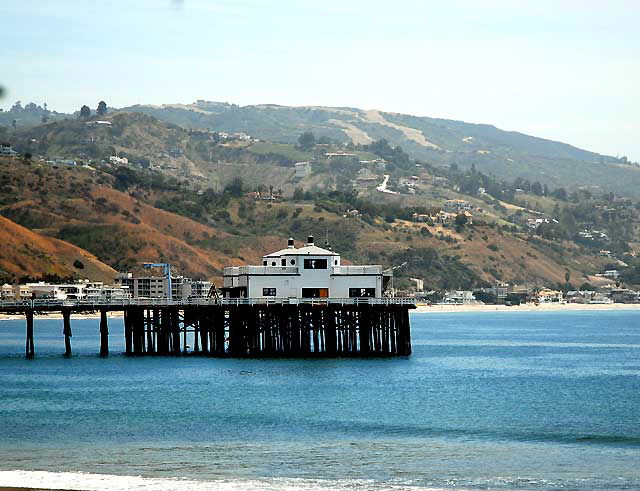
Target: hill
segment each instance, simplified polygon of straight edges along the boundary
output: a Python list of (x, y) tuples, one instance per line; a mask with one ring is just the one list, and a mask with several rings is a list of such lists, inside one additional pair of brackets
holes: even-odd
[(352, 108), (313, 107), (292, 107), (273, 105), (239, 106), (231, 104), (203, 101), (185, 105), (170, 104), (159, 106), (139, 105), (121, 109), (127, 112), (141, 112), (186, 128), (247, 133), (253, 137), (275, 142), (294, 143), (302, 132), (312, 131), (318, 138), (322, 137), (341, 143), (364, 145), (383, 139), (400, 146), (412, 157), (432, 165), (455, 165), (465, 168), (475, 167), (484, 172), (505, 179), (523, 178), (551, 185), (575, 189), (586, 187), (596, 190), (636, 197), (640, 196), (640, 167), (617, 158), (601, 155), (558, 142), (498, 129), (494, 126)]
[[(310, 233), (320, 237), (328, 236), (333, 246), (347, 261), (382, 264), (386, 267), (403, 266), (396, 270), (397, 286), (410, 287), (409, 278), (424, 278), (429, 288), (459, 288), (489, 284), (499, 280), (521, 283), (556, 284), (563, 282), (567, 273), (577, 282), (589, 281), (593, 272), (601, 270), (606, 261), (569, 241), (556, 241), (524, 233), (491, 209), (477, 216), (473, 226), (451, 227), (409, 221), (412, 213), (421, 209), (407, 201), (416, 197), (378, 193), (373, 198), (359, 197), (351, 191), (308, 191), (280, 202), (271, 203), (244, 196), (242, 190), (230, 186), (221, 191), (193, 189), (190, 184), (154, 171), (110, 166), (60, 166), (17, 159), (0, 159), (1, 190), (0, 214), (41, 235), (70, 242), (90, 252), (116, 270), (136, 270), (146, 261), (169, 261), (183, 274), (218, 280), (223, 266), (258, 263), (262, 254), (278, 249), (288, 236), (303, 238)], [(331, 172), (342, 173), (339, 168), (322, 173), (323, 179), (333, 180)], [(7, 258), (9, 263), (19, 261), (19, 256), (14, 254)], [(355, 208), (361, 210), (356, 214), (348, 213)]]
[(23, 277), (38, 278), (45, 276), (56, 276), (60, 278), (88, 278), (98, 281), (111, 282), (115, 274), (115, 270), (98, 260), (95, 256), (72, 244), (55, 238), (43, 236), (15, 223), (0, 215), (0, 242), (2, 246), (2, 251), (0, 255), (0, 282), (18, 280)]

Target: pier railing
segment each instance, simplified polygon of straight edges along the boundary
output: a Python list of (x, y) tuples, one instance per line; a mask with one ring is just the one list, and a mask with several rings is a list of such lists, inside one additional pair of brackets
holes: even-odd
[(403, 297), (345, 298), (224, 298), (220, 299), (206, 298), (179, 299), (147, 298), (116, 299), (104, 300), (67, 300), (41, 299), (14, 301), (0, 301), (0, 310), (41, 309), (70, 308), (70, 309), (97, 310), (105, 308), (114, 309), (134, 306), (147, 307), (159, 307), (172, 306), (176, 307), (189, 306), (226, 305), (230, 306), (251, 305), (298, 305), (302, 304), (321, 305), (415, 305), (415, 299)]

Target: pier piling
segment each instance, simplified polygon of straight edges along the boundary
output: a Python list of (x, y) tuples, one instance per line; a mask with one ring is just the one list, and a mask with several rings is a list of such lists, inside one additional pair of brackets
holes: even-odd
[(62, 309), (63, 323), (63, 332), (65, 344), (65, 351), (64, 356), (67, 358), (71, 356), (72, 352), (71, 345), (71, 341), (72, 333), (70, 319), (71, 314), (71, 310), (67, 308)]
[(34, 336), (33, 332), (34, 318), (34, 313), (32, 309), (28, 309), (25, 313), (26, 319), (26, 359), (31, 359), (35, 356), (34, 343)]
[(109, 334), (107, 316), (107, 312), (104, 308), (100, 312), (100, 357), (106, 357), (109, 355), (108, 336)]

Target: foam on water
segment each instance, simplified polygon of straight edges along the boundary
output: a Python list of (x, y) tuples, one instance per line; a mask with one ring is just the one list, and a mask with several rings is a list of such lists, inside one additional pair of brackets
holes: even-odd
[[(0, 486), (58, 490), (89, 491), (184, 491), (191, 490), (214, 491), (313, 491), (317, 490), (328, 491), (340, 491), (347, 490), (358, 491), (382, 489), (394, 491), (440, 491), (446, 488), (419, 487), (409, 484), (377, 483), (371, 480), (346, 479), (340, 480), (308, 479), (279, 478), (251, 479), (225, 479), (210, 481), (170, 478), (148, 478), (140, 476), (127, 476), (66, 472), (24, 471), (16, 470), (14, 471), (0, 471)], [(456, 489), (464, 491), (461, 487)]]

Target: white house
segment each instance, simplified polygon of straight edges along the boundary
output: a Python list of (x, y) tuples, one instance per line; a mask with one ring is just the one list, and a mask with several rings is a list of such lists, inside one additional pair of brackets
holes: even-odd
[(296, 178), (303, 178), (311, 174), (311, 163), (307, 161), (305, 162), (298, 162), (294, 164), (295, 173), (294, 176)]
[(270, 297), (287, 298), (314, 298), (381, 297), (390, 277), (384, 274), (380, 265), (351, 266), (342, 266), (340, 255), (332, 251), (314, 245), (313, 236), (309, 236), (305, 246), (296, 249), (293, 239), (289, 239), (287, 248), (264, 256), (262, 266), (224, 267), (222, 293), (226, 297), (266, 298)]
[(445, 208), (449, 210), (454, 210), (458, 211), (471, 210), (473, 209), (473, 205), (468, 202), (464, 200), (456, 199), (452, 199), (450, 200), (446, 200), (445, 204)]

